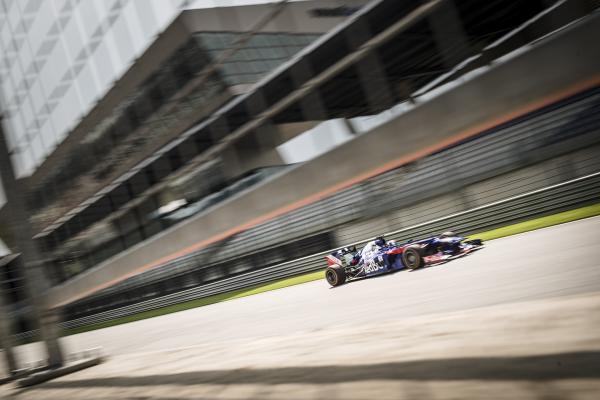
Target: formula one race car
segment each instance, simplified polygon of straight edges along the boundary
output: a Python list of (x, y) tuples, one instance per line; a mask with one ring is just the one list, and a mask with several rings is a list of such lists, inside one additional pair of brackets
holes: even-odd
[(449, 231), (437, 236), (418, 241), (398, 245), (392, 241), (386, 242), (382, 236), (370, 242), (359, 251), (354, 247), (346, 247), (332, 253), (326, 257), (328, 264), (325, 274), (327, 282), (332, 286), (338, 286), (349, 280), (364, 278), (404, 269), (414, 270), (423, 266), (442, 263), (467, 254), (483, 247), (483, 243), (480, 239), (468, 240)]

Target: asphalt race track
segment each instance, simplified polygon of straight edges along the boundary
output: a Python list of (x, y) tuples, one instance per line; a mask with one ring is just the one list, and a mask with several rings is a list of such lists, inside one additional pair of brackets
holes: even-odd
[[(440, 265), (410, 272), (405, 271), (350, 283), (333, 289), (322, 280), (204, 307), (68, 337), (63, 340), (69, 352), (101, 346), (108, 355), (157, 351), (231, 340), (275, 337), (300, 332), (315, 332), (328, 328), (344, 329), (348, 327), (397, 321), (407, 317), (452, 312), (494, 305), (587, 293), (600, 292), (600, 216), (492, 241), (483, 249), (471, 255)], [(35, 344), (24, 349), (28, 359), (41, 359)]]
[[(0, 386), (0, 397), (14, 400), (83, 399), (152, 399), (156, 400), (193, 399), (303, 399), (391, 399), (559, 399), (596, 400), (600, 391), (600, 254), (600, 218), (593, 218), (489, 242), (487, 247), (471, 255), (443, 265), (358, 281), (333, 289), (322, 280), (231, 301), (63, 338), (67, 353), (101, 346), (108, 359), (103, 364), (23, 390), (13, 385)], [(18, 348), (22, 360), (40, 360), (43, 354), (38, 343)]]

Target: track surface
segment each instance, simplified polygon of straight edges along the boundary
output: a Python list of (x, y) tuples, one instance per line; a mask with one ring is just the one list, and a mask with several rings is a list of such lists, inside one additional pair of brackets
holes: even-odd
[[(317, 281), (222, 303), (64, 338), (66, 349), (70, 352), (101, 346), (108, 355), (116, 355), (163, 350), (240, 339), (264, 338), (303, 332), (314, 332), (324, 329), (377, 324), (394, 321), (410, 316), (457, 311), (492, 305), (600, 291), (600, 248), (597, 241), (600, 236), (600, 216), (488, 242), (487, 247), (469, 256), (441, 265), (411, 272), (402, 272), (350, 283), (334, 289), (329, 288), (325, 281)], [(41, 360), (41, 353), (37, 343), (20, 349), (25, 359)]]

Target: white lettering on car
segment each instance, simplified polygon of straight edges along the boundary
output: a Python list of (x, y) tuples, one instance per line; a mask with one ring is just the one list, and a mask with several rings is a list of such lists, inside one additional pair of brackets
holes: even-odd
[(375, 272), (379, 270), (384, 269), (384, 267), (383, 265), (379, 265), (373, 262), (366, 266), (364, 271), (368, 274), (368, 273)]

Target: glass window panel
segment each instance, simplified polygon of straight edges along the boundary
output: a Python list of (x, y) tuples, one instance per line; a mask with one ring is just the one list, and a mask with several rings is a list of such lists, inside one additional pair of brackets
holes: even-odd
[(128, 26), (131, 37), (131, 42), (136, 56), (140, 55), (145, 49), (149, 44), (148, 40), (149, 38), (145, 36), (139, 20), (140, 18), (136, 11), (135, 4), (129, 3), (122, 11), (123, 15)]
[(278, 34), (278, 39), (280, 43), (280, 46), (285, 47), (292, 45), (293, 45), (292, 39), (291, 39), (289, 34)]
[(59, 141), (66, 136), (67, 132), (74, 123), (76, 118), (81, 114), (82, 109), (75, 86), (71, 86), (64, 96), (63, 98), (52, 114), (53, 121)]
[(296, 47), (290, 46), (285, 48), (287, 54), (286, 58), (290, 58), (297, 53), (298, 49)]
[(238, 35), (233, 33), (220, 33), (218, 35), (224, 48), (231, 48)]
[(24, 133), (24, 128), (20, 114), (16, 113), (11, 116), (8, 120), (8, 128), (6, 132), (9, 133), (5, 136), (7, 141), (7, 145), (10, 150), (14, 150), (17, 146), (17, 143), (19, 139), (19, 135)]
[(41, 85), (38, 79), (34, 84), (30, 90), (30, 96), (33, 104), (33, 108), (36, 114), (40, 114), (45, 103), (46, 99), (42, 90)]
[(5, 68), (8, 72), (10, 75), (11, 68), (14, 63), (15, 63), (16, 59), (15, 53), (14, 53), (10, 50), (7, 48), (3, 50), (4, 54), (4, 58), (2, 60), (1, 58), (3, 68)]
[(9, 108), (14, 102), (16, 94), (14, 85), (12, 80), (8, 72), (7, 72), (3, 79), (0, 83), (2, 90), (3, 98), (6, 102), (6, 108)]
[(242, 55), (243, 53), (244, 60), (249, 60), (247, 61), (255, 60), (260, 58), (260, 54), (256, 48), (248, 48), (241, 50)]
[(259, 50), (260, 58), (263, 59), (272, 59), (277, 58), (276, 52), (275, 52), (273, 48), (269, 47), (264, 47), (266, 48), (260, 48)]
[(31, 47), (36, 55), (42, 43), (47, 37), (47, 33), (51, 26), (56, 21), (56, 17), (51, 1), (43, 1), (40, 8), (36, 14), (36, 16), (28, 34), (28, 37)]
[(133, 0), (135, 6), (136, 14), (138, 15), (142, 32), (143, 37), (147, 39), (152, 37), (157, 34), (160, 28), (158, 24), (154, 9), (153, 2), (146, 0)]
[(225, 63), (222, 68), (222, 72), (227, 76), (234, 75), (232, 74), (236, 74), (239, 72), (236, 66), (236, 63)]
[(23, 88), (22, 84), (23, 84), (24, 77), (22, 69), (20, 67), (20, 63), (16, 61), (15, 61), (10, 69), (10, 73), (17, 88)]
[(23, 176), (22, 170), (23, 170), (21, 155), (16, 153), (12, 155), (11, 159), (15, 173), (17, 177)]
[(92, 1), (83, 1), (78, 4), (75, 11), (75, 15), (79, 15), (78, 16), (83, 36), (83, 41), (87, 43), (89, 39), (93, 33), (98, 27), (100, 23), (99, 13), (94, 2)]
[(155, 10), (156, 20), (157, 26), (159, 26), (159, 31), (162, 31), (168, 24), (180, 11), (178, 6), (174, 2), (170, 1), (164, 1), (160, 0), (158, 1), (153, 1), (154, 6)]
[(41, 83), (48, 94), (50, 94), (59, 84), (60, 80), (68, 68), (67, 54), (63, 45), (60, 44), (55, 47), (41, 71), (39, 77)]
[(238, 73), (243, 74), (251, 72), (249, 71), (248, 62), (238, 62), (234, 64), (236, 64), (236, 68), (238, 72)]
[(241, 74), (237, 76), (237, 80), (239, 81), (239, 84), (251, 83), (254, 82), (254, 76), (251, 74)]
[(304, 47), (305, 43), (305, 39), (304, 39), (303, 35), (290, 35), (292, 43), (297, 46), (299, 46)]
[[(243, 61), (243, 56), (239, 50), (234, 53), (227, 59), (230, 61)], [(211, 51), (211, 56), (215, 57), (214, 56), (213, 53)]]
[(247, 70), (250, 72), (255, 73), (259, 73), (264, 71), (263, 64), (261, 61), (253, 61), (246, 64), (248, 65)]
[(107, 47), (107, 45), (104, 41), (97, 49), (92, 57), (92, 61), (95, 67), (101, 91), (106, 92), (113, 81), (117, 79), (116, 72), (113, 63), (112, 56)]
[(287, 53), (284, 47), (276, 47), (271, 49), (273, 52), (275, 58), (279, 59), (283, 59), (287, 57)]
[(71, 18), (67, 24), (65, 30), (61, 33), (61, 37), (64, 38), (69, 56), (67, 60), (63, 59), (63, 62), (67, 62), (70, 66), (72, 63), (79, 54), (83, 48), (82, 36), (77, 23), (76, 18)]
[(217, 7), (219, 3), (219, 0), (192, 0), (188, 2), (187, 6), (183, 7), (185, 9), (208, 8), (210, 8)]
[(29, 151), (29, 137), (28, 133), (24, 130), (15, 138), (16, 142), (12, 152), (20, 153), (19, 154), (26, 151)]
[(11, 38), (10, 28), (7, 22), (2, 25), (1, 35), (2, 45), (5, 49), (9, 46)]
[(265, 40), (269, 46), (278, 46), (280, 43), (279, 39), (277, 34), (269, 34), (265, 35)]
[(269, 46), (269, 44), (264, 34), (255, 34), (248, 42), (248, 46), (253, 47), (264, 47)]
[(63, 10), (64, 7), (65, 9), (66, 3), (71, 3), (71, 0), (54, 0), (50, 3), (54, 3), (55, 9), (55, 10), (59, 11)]
[(21, 17), (19, 7), (15, 4), (13, 3), (11, 7), (10, 5), (8, 16), (8, 21), (10, 25), (11, 25), (13, 30), (16, 28), (17, 24), (19, 24), (21, 20)]
[(31, 61), (32, 57), (30, 48), (27, 42), (25, 41), (27, 37), (26, 36), (22, 36), (18, 38), (19, 43), (21, 43), (20, 48), (18, 49), (21, 62), (19, 67), (23, 67), (23, 70), (26, 71), (28, 66)]
[(29, 175), (32, 173), (35, 167), (35, 162), (33, 157), (29, 148), (28, 147), (22, 150), (19, 154), (19, 167), (20, 171), (17, 172), (18, 177), (21, 177)]
[(45, 154), (44, 147), (41, 138), (40, 134), (36, 134), (32, 140), (30, 145), (32, 153), (33, 158), (36, 165), (40, 165), (38, 164), (45, 158)]
[(55, 148), (56, 142), (56, 136), (50, 119), (47, 119), (42, 127), (40, 131), (45, 148), (45, 153), (47, 154), (51, 152)]
[(131, 60), (129, 55), (125, 58), (122, 56), (117, 43), (114, 25), (113, 25), (108, 32), (105, 33), (102, 39), (102, 44), (106, 46), (107, 51), (110, 53), (113, 64), (115, 79), (118, 79), (126, 70)]
[(30, 125), (33, 120), (34, 116), (34, 111), (32, 108), (31, 102), (27, 99), (21, 104), (20, 108), (23, 118), (23, 122), (25, 126), (26, 127)]
[(82, 111), (84, 111), (88, 109), (99, 95), (99, 89), (96, 84), (95, 79), (92, 73), (90, 65), (88, 63), (83, 69), (77, 78), (77, 82), (80, 90)]
[(104, 20), (107, 16), (109, 12), (115, 5), (118, 0), (86, 0), (88, 1), (92, 1), (95, 5), (96, 11), (98, 14), (100, 22), (104, 22)]
[(312, 43), (322, 35), (302, 35), (300, 36), (303, 40), (305, 46), (308, 45)]
[(117, 48), (120, 58), (124, 67), (128, 66), (133, 60), (135, 56), (134, 49), (130, 33), (127, 25), (127, 21), (124, 15), (121, 15), (117, 20), (113, 26), (112, 31), (115, 39), (114, 44)]
[(266, 60), (267, 70), (269, 72), (274, 70), (283, 62), (280, 60), (268, 60), (267, 62)]
[(220, 35), (219, 35), (215, 33), (205, 33), (200, 35), (200, 36), (203, 46), (210, 50), (221, 50), (225, 47), (221, 39)]

